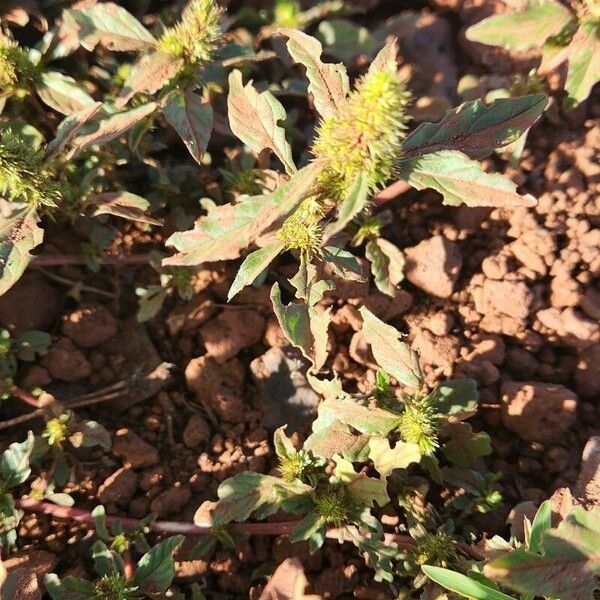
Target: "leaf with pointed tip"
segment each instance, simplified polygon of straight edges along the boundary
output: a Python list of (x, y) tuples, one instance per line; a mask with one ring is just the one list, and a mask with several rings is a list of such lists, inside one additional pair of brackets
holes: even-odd
[(312, 307), (322, 300), (324, 293), (335, 288), (334, 284), (328, 280), (322, 280), (316, 281), (317, 275), (317, 269), (315, 265), (307, 260), (305, 254), (301, 255), (299, 270), (296, 275), (288, 281), (297, 289), (296, 298), (305, 300), (309, 307)]
[(330, 459), (334, 454), (338, 454), (352, 462), (362, 462), (368, 460), (369, 448), (369, 436), (366, 434), (357, 435), (351, 431), (350, 426), (340, 421), (335, 420), (328, 426), (312, 433), (306, 440), (304, 444), (304, 449), (312, 451), (315, 455), (323, 458)]
[(394, 298), (399, 283), (404, 279), (404, 267), (405, 261), (403, 253), (392, 243), (382, 238), (376, 238), (369, 240), (365, 248), (365, 255), (371, 264), (371, 269), (376, 287), (383, 293)]
[(572, 108), (576, 106), (589, 96), (593, 87), (600, 79), (600, 24), (596, 23), (582, 24), (575, 34), (569, 46), (567, 78), (565, 84), (565, 89), (568, 95), (567, 104)]
[(138, 562), (137, 568), (133, 579), (133, 583), (137, 584), (142, 592), (146, 594), (155, 594), (164, 593), (169, 587), (175, 575), (174, 562), (173, 555), (177, 547), (184, 541), (184, 535), (177, 535), (166, 539), (155, 546), (148, 552), (142, 556)]
[(201, 160), (208, 146), (213, 124), (213, 111), (210, 104), (203, 102), (202, 98), (189, 89), (182, 92), (176, 89), (169, 95), (163, 110), (163, 114), (168, 123), (176, 130), (194, 159), (201, 164)]
[(68, 116), (59, 124), (55, 138), (47, 145), (45, 152), (45, 157), (48, 161), (54, 158), (66, 147), (67, 147), (80, 130), (98, 111), (103, 104), (100, 102), (95, 102), (94, 104)]
[(95, 195), (88, 200), (88, 204), (98, 207), (94, 211), (94, 216), (105, 214), (113, 215), (130, 220), (156, 225), (162, 225), (161, 222), (147, 215), (150, 204), (147, 200), (135, 194), (127, 192), (108, 192)]
[(567, 24), (573, 20), (574, 16), (569, 9), (556, 0), (545, 0), (537, 4), (533, 3), (530, 7), (523, 11), (491, 16), (468, 28), (465, 34), (468, 40), (479, 43), (502, 47), (509, 50), (522, 51), (541, 47), (547, 39), (560, 33)]
[(88, 122), (83, 129), (84, 131), (73, 139), (73, 149), (71, 152), (71, 156), (91, 146), (99, 144), (103, 144), (111, 141), (123, 134), (143, 119), (155, 111), (158, 105), (153, 101), (130, 110), (110, 115), (102, 118), (94, 122)]
[(393, 470), (399, 468), (403, 469), (407, 468), (410, 464), (419, 462), (421, 458), (421, 454), (418, 444), (398, 441), (392, 449), (389, 440), (384, 437), (372, 437), (369, 442), (369, 457), (373, 462), (375, 468), (383, 478), (391, 474)]
[(474, 433), (470, 424), (465, 422), (456, 422), (452, 421), (444, 424), (442, 433), (450, 438), (443, 446), (443, 452), (450, 462), (462, 468), (474, 468), (479, 458), (492, 454), (491, 440), (487, 433), (483, 432)]
[(455, 572), (445, 568), (428, 565), (424, 565), (420, 567), (427, 577), (441, 586), (471, 600), (514, 600), (514, 598), (503, 593), (494, 588), (460, 573)]
[(271, 298), (275, 314), (285, 336), (295, 347), (299, 348), (304, 356), (313, 363), (314, 368), (318, 370), (322, 367), (327, 359), (327, 345), (328, 337), (327, 332), (330, 321), (330, 308), (320, 313), (306, 303), (291, 303), (285, 306), (281, 300), (281, 290), (276, 282), (271, 291)]
[(503, 147), (515, 141), (528, 129), (533, 125), (544, 111), (548, 103), (547, 96), (540, 94), (511, 98), (500, 98), (487, 105), (482, 100), (469, 101), (451, 110), (437, 123), (422, 123), (401, 144), (401, 158), (413, 158), (442, 150), (458, 150), (473, 158), (481, 158), (492, 153), (494, 149)]
[(346, 493), (352, 502), (360, 506), (364, 506), (373, 507), (374, 503), (381, 507), (385, 506), (390, 500), (386, 487), (386, 480), (377, 478), (369, 477), (363, 472), (356, 472), (352, 463), (348, 460), (339, 456), (334, 456), (333, 459), (336, 465), (330, 482), (343, 484)]
[(110, 50), (121, 51), (138, 51), (147, 50), (156, 46), (157, 41), (139, 21), (124, 8), (112, 2), (102, 2), (85, 8), (69, 11), (81, 29), (78, 33), (81, 45), (91, 52), (98, 44)]
[(282, 124), (287, 116), (285, 110), (281, 104), (269, 90), (258, 93), (250, 81), (244, 86), (242, 82), (242, 73), (236, 69), (229, 74), (229, 92), (227, 102), (230, 128), (236, 136), (254, 151), (259, 153), (266, 148), (271, 149), (283, 164), (287, 173), (291, 174), (295, 172), (296, 168), (293, 161), (291, 147), (285, 138), (285, 130)]
[(228, 294), (228, 301), (230, 300), (245, 287), (252, 284), (256, 279), (284, 249), (284, 242), (276, 242), (257, 250), (249, 254), (241, 265), (232, 284)]
[(184, 63), (182, 59), (160, 51), (156, 51), (149, 54), (144, 54), (132, 67), (124, 83), (123, 88), (119, 96), (115, 102), (116, 108), (121, 108), (137, 93), (143, 93), (151, 95), (163, 88), (180, 70)]
[(319, 162), (313, 162), (296, 173), (285, 183), (281, 185), (272, 193), (242, 199), (235, 204), (222, 205), (211, 209), (207, 215), (199, 219), (192, 231), (174, 233), (167, 241), (167, 245), (176, 247), (179, 253), (164, 260), (163, 264), (169, 266), (195, 266), (205, 262), (211, 262), (238, 258), (242, 250), (248, 246), (277, 221), (283, 218), (296, 208), (305, 197), (312, 185), (320, 169)]
[(418, 360), (418, 355), (406, 344), (400, 341), (400, 334), (396, 329), (377, 318), (373, 313), (363, 306), (359, 309), (363, 319), (363, 333), (367, 342), (371, 345), (373, 355), (378, 364), (385, 372), (394, 377), (400, 382), (411, 387), (420, 388), (423, 384), (423, 379)]
[(358, 215), (366, 208), (369, 198), (368, 191), (368, 179), (363, 172), (354, 181), (347, 194), (338, 207), (338, 219), (325, 228), (323, 236), (323, 241), (325, 242), (341, 231)]
[(497, 173), (489, 174), (482, 170), (481, 165), (464, 154), (457, 151), (443, 150), (412, 159), (403, 159), (397, 164), (398, 176), (419, 190), (430, 188), (442, 194), (444, 204), (455, 206), (463, 204), (470, 207), (502, 207), (535, 206), (537, 202), (531, 194), (521, 195), (516, 192), (517, 184)]
[(486, 576), (523, 594), (531, 594), (555, 598), (569, 598), (569, 600), (590, 600), (597, 585), (596, 577), (600, 569), (600, 505), (588, 511), (581, 507), (576, 508), (555, 528), (547, 530), (541, 540), (541, 554), (520, 548), (494, 560), (485, 565), (484, 572)]
[(39, 81), (36, 84), (36, 91), (45, 104), (64, 115), (70, 115), (89, 108), (96, 103), (88, 92), (85, 86), (74, 79), (59, 72), (53, 71), (46, 71), (40, 75)]
[(298, 30), (284, 28), (278, 31), (288, 37), (287, 48), (294, 61), (306, 66), (306, 73), (309, 83), (308, 91), (313, 95), (315, 107), (321, 116), (325, 118), (334, 114), (345, 102), (350, 87), (347, 73), (343, 64), (323, 63), (320, 58), (323, 51), (321, 43), (316, 39)]
[(38, 225), (39, 218), (35, 209), (31, 206), (23, 203), (9, 202), (0, 198), (0, 296), (4, 294), (21, 276), (33, 257), (30, 252), (43, 241), (43, 231)]
[(29, 463), (30, 457), (33, 449), (34, 441), (33, 433), (29, 430), (27, 439), (23, 442), (13, 442), (3, 453), (0, 462), (0, 470), (3, 483), (8, 487), (13, 487), (22, 483), (29, 477), (31, 470)]
[(94, 597), (96, 590), (94, 583), (90, 581), (71, 576), (67, 576), (61, 581), (56, 574), (52, 573), (44, 575), (44, 585), (52, 600), (88, 600)]
[(431, 393), (429, 397), (439, 414), (449, 417), (462, 418), (466, 418), (474, 414), (477, 409), (477, 405), (479, 397), (477, 389), (477, 383), (474, 379), (464, 378), (465, 379), (446, 380), (437, 385)]

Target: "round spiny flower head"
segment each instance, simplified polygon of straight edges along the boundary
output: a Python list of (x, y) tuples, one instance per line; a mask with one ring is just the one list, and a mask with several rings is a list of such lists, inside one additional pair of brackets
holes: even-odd
[(34, 149), (24, 140), (10, 131), (6, 131), (0, 134), (0, 195), (11, 201), (24, 201), (37, 206), (41, 205), (54, 206), (61, 198), (60, 188), (52, 179), (50, 175), (43, 167), (43, 154)]
[(221, 38), (221, 19), (222, 11), (215, 0), (191, 0), (182, 15), (180, 23), (167, 30), (159, 40), (159, 47), (162, 51), (185, 60), (188, 65), (205, 64), (209, 62)]
[(296, 211), (285, 220), (278, 234), (279, 239), (284, 242), (288, 250), (297, 250), (309, 257), (320, 255), (323, 230), (320, 223), (324, 216), (324, 210), (320, 202), (315, 198), (310, 198), (303, 201)]
[(330, 489), (322, 492), (318, 492), (315, 498), (315, 512), (324, 520), (326, 524), (338, 527), (344, 523), (348, 510), (346, 501), (343, 490), (334, 490)]
[(456, 545), (454, 539), (447, 533), (440, 530), (434, 534), (426, 533), (418, 539), (415, 547), (410, 551), (409, 560), (417, 565), (431, 565), (443, 567), (449, 567), (457, 560)]
[(280, 463), (278, 471), (282, 479), (287, 482), (291, 482), (298, 479), (303, 481), (305, 477), (314, 473), (317, 466), (318, 461), (313, 457), (311, 453), (302, 449), (298, 451), (280, 458)]
[(319, 125), (312, 151), (316, 158), (324, 159), (325, 165), (318, 184), (323, 194), (337, 202), (342, 199), (357, 176), (361, 173), (367, 174), (369, 189), (371, 193), (383, 186), (392, 174), (394, 163), (398, 156), (400, 143), (404, 136), (407, 118), (405, 110), (410, 97), (401, 80), (395, 61), (382, 68), (370, 71), (358, 81), (355, 89), (349, 96), (346, 103), (332, 116), (325, 118)]
[(35, 67), (28, 57), (26, 51), (21, 48), (13, 41), (0, 33), (0, 96), (4, 95), (3, 91), (13, 89), (19, 82), (26, 83), (34, 78), (36, 71)]
[(406, 404), (404, 412), (400, 416), (399, 432), (404, 441), (417, 444), (423, 455), (432, 455), (439, 444), (437, 435), (438, 419), (432, 406), (423, 401), (413, 401)]
[(51, 419), (46, 423), (45, 429), (42, 435), (47, 440), (49, 445), (60, 445), (68, 438), (68, 427), (69, 415), (64, 414), (59, 417)]
[(137, 592), (137, 586), (131, 586), (123, 576), (116, 574), (105, 575), (95, 583), (95, 593), (92, 600), (136, 600), (141, 597)]

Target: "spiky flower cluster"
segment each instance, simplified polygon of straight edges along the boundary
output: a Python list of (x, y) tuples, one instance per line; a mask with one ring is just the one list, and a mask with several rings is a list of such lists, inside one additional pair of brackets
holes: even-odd
[(432, 455), (439, 445), (437, 432), (438, 428), (438, 418), (434, 407), (428, 401), (416, 399), (406, 404), (404, 412), (400, 416), (399, 431), (403, 441), (418, 444), (420, 450), (423, 455)]
[(416, 546), (410, 551), (408, 559), (414, 564), (419, 565), (433, 565), (443, 567), (449, 567), (457, 560), (456, 543), (450, 534), (442, 530), (438, 530), (435, 534), (427, 533), (418, 538)]
[(96, 582), (95, 587), (95, 592), (92, 600), (136, 600), (141, 597), (137, 591), (137, 586), (131, 586), (123, 576), (116, 574), (105, 575)]
[(47, 441), (50, 446), (56, 445), (60, 446), (68, 437), (69, 422), (70, 416), (66, 413), (57, 418), (50, 419), (46, 424), (46, 426), (42, 435)]
[(164, 52), (183, 59), (187, 64), (196, 66), (208, 63), (216, 49), (222, 34), (221, 27), (221, 20), (222, 10), (214, 0), (192, 0), (183, 12), (180, 23), (167, 30), (159, 40), (159, 48)]
[(320, 223), (326, 213), (321, 202), (314, 198), (310, 198), (302, 202), (300, 206), (291, 216), (287, 218), (278, 234), (280, 240), (284, 242), (288, 250), (298, 250), (309, 258), (320, 255), (320, 250), (323, 230)]
[(320, 124), (312, 151), (316, 158), (323, 159), (325, 166), (319, 180), (320, 189), (334, 202), (341, 200), (359, 174), (364, 172), (368, 179), (368, 186), (371, 193), (385, 184), (392, 174), (393, 165), (398, 156), (399, 146), (405, 132), (407, 118), (405, 110), (410, 97), (401, 79), (394, 60), (380, 70), (371, 71), (361, 78), (343, 106), (333, 115), (324, 119)]
[(0, 96), (4, 95), (15, 87), (19, 81), (26, 82), (34, 77), (35, 73), (35, 68), (29, 59), (25, 50), (21, 48), (14, 42), (0, 33)]
[(43, 165), (43, 154), (33, 148), (23, 139), (9, 131), (5, 131), (0, 136), (0, 196), (12, 201), (23, 201), (37, 206), (41, 205), (54, 206), (61, 198), (61, 193), (59, 188)]
[(289, 482), (296, 480), (304, 480), (314, 472), (318, 462), (311, 453), (302, 449), (298, 451), (280, 458), (280, 464), (278, 470), (281, 477), (284, 481)]
[(315, 511), (323, 520), (326, 524), (338, 527), (344, 523), (348, 510), (346, 499), (342, 489), (327, 489), (327, 490), (317, 493), (315, 499)]

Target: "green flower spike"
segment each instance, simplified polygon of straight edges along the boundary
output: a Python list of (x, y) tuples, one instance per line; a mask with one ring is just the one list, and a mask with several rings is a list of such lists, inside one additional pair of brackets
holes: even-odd
[(182, 59), (189, 65), (203, 65), (208, 63), (216, 49), (222, 34), (221, 27), (221, 20), (222, 10), (214, 0), (192, 0), (183, 12), (181, 22), (166, 31), (159, 41), (159, 47), (163, 52)]
[(435, 451), (439, 444), (437, 435), (438, 421), (435, 410), (426, 400), (413, 400), (405, 405), (405, 409), (400, 418), (399, 432), (404, 441), (417, 444), (423, 455), (432, 455)]
[(367, 174), (370, 194), (382, 187), (391, 177), (394, 163), (398, 156), (400, 143), (405, 135), (407, 116), (404, 112), (411, 96), (403, 84), (397, 67), (396, 56), (397, 49), (393, 46), (393, 52), (380, 60), (376, 59), (368, 73), (361, 78), (343, 106), (333, 115), (324, 119), (318, 127), (317, 136), (312, 151), (316, 159), (322, 159), (325, 165), (318, 184), (324, 195), (336, 202), (341, 201), (359, 173)]

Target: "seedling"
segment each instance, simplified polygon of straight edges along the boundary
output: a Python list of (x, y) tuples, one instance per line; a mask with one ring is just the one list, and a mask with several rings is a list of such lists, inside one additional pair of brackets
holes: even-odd
[(572, 0), (565, 5), (557, 0), (530, 0), (522, 11), (506, 14), (491, 16), (467, 29), (466, 35), (469, 40), (516, 51), (524, 51), (541, 48), (542, 58), (538, 73), (545, 74), (567, 62), (567, 72), (565, 87), (567, 108), (574, 108), (588, 97), (595, 83), (600, 80), (600, 3), (596, 0)]

